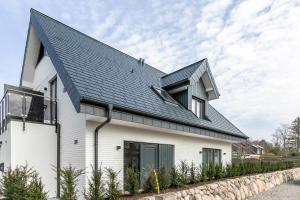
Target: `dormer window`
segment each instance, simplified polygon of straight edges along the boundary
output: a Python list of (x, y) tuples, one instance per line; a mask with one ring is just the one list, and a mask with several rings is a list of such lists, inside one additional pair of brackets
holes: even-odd
[(203, 119), (205, 115), (205, 102), (203, 100), (193, 97), (192, 102), (192, 111), (198, 118), (202, 118)]
[(152, 86), (152, 87), (155, 91), (165, 102), (170, 103), (174, 105), (178, 105), (176, 101), (164, 90), (163, 89)]

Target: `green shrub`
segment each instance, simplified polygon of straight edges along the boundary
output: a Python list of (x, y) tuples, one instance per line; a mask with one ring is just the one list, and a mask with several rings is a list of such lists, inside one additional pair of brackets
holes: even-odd
[(29, 169), (27, 165), (25, 166), (18, 166), (13, 170), (10, 168), (4, 173), (1, 179), (1, 186), (0, 191), (1, 193), (6, 199), (11, 200), (17, 199), (20, 200), (32, 200), (37, 199), (46, 200), (47, 198), (47, 194), (44, 190), (44, 185), (43, 185), (39, 176), (37, 172), (30, 168)]
[(151, 170), (147, 178), (146, 177), (146, 181), (144, 181), (144, 191), (147, 192), (156, 192), (157, 188), (156, 178), (155, 177), (153, 171), (155, 169)]
[(118, 199), (121, 195), (121, 191), (119, 190), (120, 186), (120, 184), (117, 178), (119, 172), (115, 172), (114, 170), (110, 168), (106, 168), (108, 180), (107, 181), (107, 188), (106, 197), (111, 200), (113, 200)]
[(77, 179), (85, 172), (82, 170), (78, 170), (69, 165), (68, 167), (64, 167), (60, 169), (61, 179), (61, 186), (62, 194), (60, 199), (63, 200), (76, 200), (78, 191), (77, 188), (76, 189), (79, 180)]
[(101, 200), (105, 199), (105, 192), (103, 180), (103, 172), (101, 167), (97, 170), (94, 168), (92, 168), (92, 175), (90, 179), (88, 181), (88, 189), (87, 193), (84, 194), (85, 198), (85, 200)]
[(239, 176), (240, 174), (240, 164), (233, 163), (231, 168), (232, 172), (232, 174), (231, 172), (232, 176)]
[(130, 167), (125, 169), (125, 178), (124, 182), (125, 190), (129, 192), (132, 195), (136, 195), (138, 193), (139, 187), (139, 177), (138, 173), (134, 170), (135, 169)]
[(182, 186), (182, 185), (179, 179), (180, 179), (180, 176), (177, 169), (175, 168), (177, 167), (172, 167), (170, 172), (171, 186), (172, 187), (177, 187)]
[(185, 161), (180, 161), (179, 168), (179, 179), (180, 185), (185, 185), (189, 183), (189, 167), (186, 161), (184, 160)]
[(225, 177), (225, 171), (223, 167), (222, 163), (220, 164), (215, 166), (215, 179), (219, 179)]
[(168, 189), (170, 187), (171, 183), (170, 173), (163, 167), (158, 171), (158, 180), (160, 189), (163, 190)]
[(189, 167), (190, 171), (189, 175), (190, 174), (189, 182), (192, 184), (199, 182), (198, 181), (196, 172), (197, 170), (194, 164), (194, 162), (192, 162), (190, 168)]
[(204, 182), (208, 180), (208, 169), (206, 165), (204, 164), (199, 168), (201, 168), (201, 172), (200, 179), (201, 182)]
[(215, 167), (216, 166), (212, 163), (211, 163), (208, 165), (207, 174), (209, 180), (213, 180), (215, 177), (216, 172)]
[(31, 176), (29, 185), (28, 190), (29, 198), (28, 196), (27, 200), (38, 200), (36, 199), (42, 200), (46, 200), (47, 198), (47, 192), (45, 192), (44, 186), (37, 172), (34, 172)]
[(294, 163), (291, 161), (287, 161), (287, 168), (293, 168), (294, 167)]

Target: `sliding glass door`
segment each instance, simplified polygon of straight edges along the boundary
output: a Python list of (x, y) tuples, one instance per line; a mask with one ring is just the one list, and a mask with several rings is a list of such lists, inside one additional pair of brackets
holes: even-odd
[(221, 150), (219, 149), (203, 148), (202, 154), (203, 158), (203, 164), (207, 166), (207, 165), (212, 164), (219, 165), (221, 162)]
[(149, 176), (152, 169), (158, 170), (159, 168), (163, 167), (169, 170), (173, 167), (174, 163), (174, 146), (166, 144), (148, 143), (137, 142), (129, 141), (124, 141), (124, 172), (128, 167), (133, 168), (138, 172), (139, 172), (141, 176), (141, 180)]

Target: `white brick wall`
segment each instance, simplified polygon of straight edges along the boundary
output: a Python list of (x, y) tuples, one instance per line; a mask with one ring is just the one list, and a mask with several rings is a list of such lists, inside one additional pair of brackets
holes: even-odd
[[(78, 169), (85, 169), (85, 129), (85, 118), (84, 114), (77, 113), (71, 101), (67, 92), (64, 92), (64, 87), (62, 82), (59, 76), (57, 76), (57, 89), (58, 109), (57, 118), (58, 116), (58, 121), (61, 125), (61, 163), (62, 167), (71, 165)], [(49, 85), (49, 81), (51, 81), (56, 74), (56, 71), (49, 57), (45, 56), (41, 61), (37, 67), (35, 71), (34, 82), (34, 90), (45, 92), (44, 87), (48, 88), (45, 96), (49, 96), (50, 89)], [(79, 189), (81, 194), (85, 183), (85, 175), (82, 175), (79, 184), (82, 186)], [(78, 140), (78, 144), (74, 144), (74, 140)]]
[(56, 179), (55, 181), (56, 174), (53, 170), (53, 165), (56, 166), (56, 138), (55, 127), (50, 125), (44, 125), (36, 123), (32, 123), (26, 122), (25, 127), (25, 131), (23, 131), (23, 122), (17, 121), (12, 120), (8, 125), (8, 129), (5, 134), (1, 136), (1, 138), (5, 144), (1, 147), (1, 151), (0, 162), (5, 162), (5, 168), (10, 167), (14, 168), (19, 165), (25, 166), (27, 163), (29, 167), (33, 167), (40, 175), (45, 186), (46, 191), (49, 191), (49, 196), (53, 198), (56, 194)]
[(9, 167), (11, 164), (11, 138), (10, 129), (11, 129), (9, 125), (8, 124), (6, 132), (5, 130), (0, 136), (0, 141), (2, 141), (2, 145), (0, 149), (0, 163), (4, 163), (5, 164), (5, 168)]

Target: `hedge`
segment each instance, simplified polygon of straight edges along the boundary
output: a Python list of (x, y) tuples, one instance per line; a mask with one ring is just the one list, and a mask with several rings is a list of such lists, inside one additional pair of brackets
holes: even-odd
[[(256, 161), (236, 163), (225, 165), (227, 166), (210, 164), (206, 166), (204, 165), (196, 167), (193, 161), (190, 165), (185, 161), (181, 161), (178, 166), (174, 167), (168, 171), (164, 168), (158, 169), (158, 180), (161, 191), (170, 188), (182, 187), (182, 186), (191, 184), (195, 184), (212, 180), (217, 180), (223, 178), (227, 178), (246, 175), (269, 172), (287, 169), (293, 168), (293, 163), (289, 161), (270, 162)], [(154, 180), (153, 173), (149, 173), (149, 177), (146, 177), (141, 189), (146, 192), (153, 192), (157, 189), (155, 185), (152, 180)], [(126, 176), (124, 182), (130, 189), (130, 184), (136, 184), (139, 175), (135, 170), (136, 175)], [(132, 193), (130, 194), (135, 196), (136, 192), (127, 191)]]

